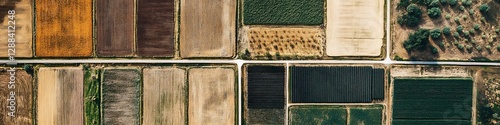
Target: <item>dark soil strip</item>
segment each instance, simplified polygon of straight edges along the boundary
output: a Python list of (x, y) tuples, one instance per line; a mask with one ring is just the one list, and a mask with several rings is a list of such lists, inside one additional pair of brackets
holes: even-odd
[(140, 124), (140, 105), (141, 101), (140, 90), (140, 75), (138, 70), (130, 69), (106, 69), (103, 74), (102, 89), (102, 100), (103, 124)]
[(137, 25), (137, 55), (145, 57), (164, 57), (166, 56), (171, 57), (175, 54), (174, 41), (174, 21), (174, 8), (175, 4), (174, 0), (138, 0)]
[(285, 74), (285, 66), (250, 66), (246, 69), (248, 69), (247, 96), (248, 96), (247, 101), (248, 114), (247, 123), (252, 124), (284, 124), (284, 114), (285, 98), (284, 94)]
[(97, 36), (97, 43), (96, 50), (98, 56), (106, 57), (115, 56), (129, 56), (133, 55), (134, 41), (134, 0), (96, 0), (96, 8)]

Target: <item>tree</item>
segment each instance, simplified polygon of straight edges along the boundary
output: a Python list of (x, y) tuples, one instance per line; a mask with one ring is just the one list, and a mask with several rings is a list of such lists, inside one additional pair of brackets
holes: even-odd
[(414, 4), (410, 4), (407, 8), (407, 13), (410, 15), (416, 15), (414, 16), (419, 15), (419, 17), (422, 13), (422, 11), (418, 5)]
[(481, 12), (485, 13), (489, 11), (490, 7), (489, 8), (488, 4), (482, 4), (482, 6), (481, 4), (479, 8), (480, 12)]
[(443, 4), (444, 5), (448, 3), (448, 0), (440, 0), (441, 4)]
[(430, 9), (428, 9), (428, 13), (429, 17), (433, 18), (437, 18), (440, 17), (441, 13), (441, 9), (438, 7), (434, 7)]
[(459, 37), (459, 33), (458, 32), (454, 32), (454, 37), (458, 37), (457, 38)]
[(478, 24), (474, 24), (474, 29), (476, 30), (480, 30), (480, 25)]
[(468, 6), (472, 5), (472, 0), (462, 0), (462, 5)]
[(430, 34), (431, 38), (436, 39), (437, 39), (441, 36), (441, 32), (439, 28), (437, 28), (435, 29), (431, 31), (430, 30)]
[(398, 2), (398, 7), (402, 8), (406, 8), (407, 6), (411, 4), (410, 0), (400, 0), (399, 4)]
[(451, 34), (451, 30), (450, 27), (447, 27), (443, 28), (443, 34), (446, 35), (450, 35)]
[(458, 4), (458, 0), (449, 0), (449, 4), (452, 6), (454, 6)]
[(440, 1), (438, 0), (433, 0), (429, 3), (428, 7), (439, 7), (440, 5)]
[(410, 34), (409, 33), (409, 38), (403, 42), (403, 45), (407, 51), (418, 50), (423, 50), (428, 45), (429, 41), (428, 36), (429, 38), (429, 30), (427, 29), (420, 29), (415, 32)]
[(457, 31), (458, 32), (462, 32), (463, 31), (463, 27), (464, 26), (460, 25), (459, 26), (458, 25), (456, 29)]

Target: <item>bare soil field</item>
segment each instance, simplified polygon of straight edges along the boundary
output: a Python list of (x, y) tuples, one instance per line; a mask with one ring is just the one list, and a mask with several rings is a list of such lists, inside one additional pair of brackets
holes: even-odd
[[(263, 57), (267, 55), (278, 56), (310, 56), (321, 57), (323, 54), (323, 49), (325, 38), (324, 30), (318, 27), (274, 27), (254, 26), (256, 27), (244, 26), (242, 33), (242, 39), (240, 43), (240, 49), (241, 53), (249, 54), (251, 59), (259, 56)], [(244, 52), (248, 50), (249, 53)]]
[(155, 68), (147, 68), (143, 70), (144, 75), (144, 84), (143, 96), (144, 100), (143, 105), (143, 125), (163, 125), (167, 124), (174, 125), (178, 125), (185, 124), (187, 119), (186, 108), (186, 98), (187, 94), (186, 77), (186, 71), (182, 69), (170, 67), (164, 68), (153, 67)]
[(58, 67), (56, 68), (41, 68), (38, 70), (37, 83), (38, 81), (37, 98), (37, 123), (40, 125), (46, 125), (61, 124), (83, 125), (84, 123), (83, 90), (84, 74), (81, 67)]
[(141, 80), (140, 71), (137, 69), (125, 69), (105, 68), (102, 74), (102, 94), (101, 101), (103, 124), (133, 124), (137, 125), (140, 124), (141, 104), (141, 96), (140, 92), (141, 88)]
[(208, 1), (188, 0), (182, 0), (180, 7), (180, 48), (180, 56), (183, 58), (203, 58), (210, 57), (229, 58), (235, 56), (236, 32), (236, 5), (237, 1), (233, 0), (212, 0)]
[[(15, 88), (9, 90), (9, 80), (11, 76), (7, 70), (11, 68), (0, 68), (0, 79), (2, 80), (0, 83), (0, 101), (0, 105), (5, 107), (0, 108), (0, 112), (5, 113), (0, 116), (0, 124), (7, 125), (26, 125), (32, 124), (32, 97), (33, 91), (32, 87), (33, 85), (32, 76), (25, 71), (17, 69), (15, 76), (16, 77), (15, 84)], [(11, 117), (6, 114), (11, 110), (6, 106), (9, 106), (9, 102), (7, 100), (13, 96), (9, 96), (11, 91), (16, 93), (14, 97), (16, 106), (15, 113), (15, 117)]]
[(173, 57), (175, 53), (175, 35), (176, 35), (175, 31), (176, 26), (175, 24), (177, 12), (176, 11), (177, 4), (176, 0), (141, 0), (137, 2), (137, 44), (136, 48), (138, 56), (151, 57)]
[(36, 31), (35, 54), (36, 57), (88, 57), (92, 56), (93, 51), (92, 14), (92, 0), (65, 1), (55, 0), (36, 0), (35, 4), (36, 6)]
[[(447, 4), (441, 4), (438, 6), (441, 11), (440, 17), (432, 18), (428, 16), (428, 9), (431, 8), (424, 5), (419, 5), (422, 12), (422, 18), (418, 26), (414, 27), (403, 26), (398, 23), (398, 18), (408, 11), (406, 8), (399, 8), (397, 7), (400, 0), (392, 0), (390, 5), (391, 13), (390, 18), (392, 47), (391, 58), (398, 60), (468, 60), (472, 61), (477, 60), (485, 61), (490, 60), (500, 60), (500, 56), (498, 38), (499, 33), (494, 31), (499, 28), (499, 23), (500, 17), (498, 14), (500, 7), (500, 3), (492, 0), (473, 0), (470, 5), (465, 5), (461, 2), (454, 6)], [(410, 51), (406, 50), (403, 44), (409, 37), (409, 34), (413, 33), (421, 28), (433, 30), (434, 29), (440, 29), (441, 33), (441, 36), (435, 39), (429, 37), (429, 41), (424, 50), (418, 51)], [(479, 8), (482, 4), (487, 4), (490, 10), (486, 13), (481, 12)], [(445, 28), (450, 28), (450, 34), (445, 36), (443, 29)], [(458, 27), (463, 27), (463, 31), (458, 31)], [(457, 36), (454, 35), (456, 31)], [(478, 26), (476, 30), (476, 25)]]
[[(10, 21), (8, 14), (8, 10), (15, 10), (15, 18), (14, 16), (15, 24), (15, 30), (16, 48), (18, 48), (16, 51), (16, 57), (33, 57), (32, 48), (33, 43), (32, 38), (33, 30), (32, 26), (33, 20), (33, 13), (32, 6), (33, 0), (15, 0), (17, 1), (9, 0), (0, 2), (0, 34), (4, 35), (8, 35), (8, 26), (12, 26), (14, 24), (8, 22)], [(0, 51), (0, 57), (8, 57), (8, 37), (3, 35), (0, 39), (0, 50), (6, 50), (4, 51)]]
[(227, 68), (194, 68), (189, 70), (189, 93), (188, 124), (197, 124), (224, 125), (232, 125), (236, 123), (236, 112), (235, 73), (233, 69)]
[(135, 0), (96, 0), (96, 16), (97, 38), (96, 53), (98, 56), (107, 57), (119, 56), (120, 57), (127, 56), (131, 56), (134, 54), (135, 30), (134, 18), (135, 10)]
[(368, 1), (364, 0), (357, 0), (343, 1), (336, 0), (332, 1), (328, 1), (327, 5), (326, 44), (326, 54), (329, 56), (380, 56), (383, 50), (384, 26), (384, 14), (385, 10), (384, 3), (385, 0), (372, 0)]

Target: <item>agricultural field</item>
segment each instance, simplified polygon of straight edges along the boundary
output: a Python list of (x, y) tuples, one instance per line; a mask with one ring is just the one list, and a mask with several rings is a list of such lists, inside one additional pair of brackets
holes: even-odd
[(135, 31), (134, 24), (135, 4), (134, 0), (115, 0), (111, 1), (107, 0), (96, 0), (96, 19), (97, 39), (96, 52), (97, 56), (102, 57), (112, 57), (116, 56), (120, 57), (125, 56), (132, 56), (134, 53), (134, 40), (135, 42), (134, 31)]
[(245, 87), (243, 90), (245, 94), (244, 97), (244, 122), (247, 124), (284, 124), (285, 114), (286, 109), (285, 107), (286, 103), (285, 98), (285, 67), (282, 65), (267, 65), (263, 66), (259, 65), (246, 65), (246, 81), (243, 86)]
[[(5, 35), (5, 36), (0, 37), (0, 50), (6, 50), (4, 51), (0, 51), (0, 57), (8, 57), (8, 37), (6, 36), (9, 32), (8, 26), (12, 26), (13, 24), (8, 22), (12, 19), (15, 20), (15, 36), (16, 41), (15, 42), (17, 48), (24, 48), (22, 49), (16, 49), (16, 57), (32, 57), (33, 53), (32, 52), (32, 45), (33, 43), (32, 38), (33, 30), (32, 26), (33, 20), (33, 11), (32, 6), (33, 0), (25, 0), (7, 1), (3, 0), (0, 4), (0, 34)], [(9, 10), (15, 10), (15, 16), (13, 17), (8, 15)], [(14, 30), (13, 28), (9, 30)]]
[(173, 57), (175, 53), (175, 44), (174, 40), (175, 24), (175, 7), (177, 6), (175, 0), (141, 0), (137, 2), (137, 38), (136, 53), (138, 56), (149, 57)]
[(189, 70), (188, 80), (189, 84), (188, 109), (188, 124), (218, 124), (231, 125), (236, 123), (237, 107), (236, 93), (235, 73), (234, 69), (226, 68), (193, 68)]
[(35, 0), (36, 9), (35, 13), (36, 15), (35, 25), (36, 31), (35, 53), (36, 57), (90, 57), (93, 52), (93, 44), (92, 7), (92, 0), (66, 1), (65, 2), (57, 0)]
[(384, 13), (385, 11), (384, 0), (351, 0), (347, 1), (337, 0), (332, 1), (328, 1), (327, 4), (326, 41), (326, 54), (329, 56), (355, 56), (378, 57), (382, 56), (385, 34), (384, 25)]
[(299, 27), (293, 28), (291, 27), (285, 28), (258, 26), (251, 26), (243, 29), (241, 34), (244, 34), (240, 43), (240, 50), (244, 50), (240, 56), (244, 59), (250, 59), (254, 58), (261, 59), (270, 59), (274, 57), (276, 59), (283, 59), (292, 58), (295, 56), (305, 56), (309, 57), (318, 58), (323, 56), (323, 49), (325, 38), (324, 30), (318, 27)]
[[(0, 105), (5, 107), (0, 108), (0, 112), (4, 113), (0, 117), (0, 124), (6, 125), (25, 124), (32, 124), (32, 117), (33, 113), (32, 112), (33, 106), (32, 97), (33, 93), (32, 89), (33, 85), (32, 75), (26, 71), (18, 69), (16, 71), (15, 78), (16, 76), (15, 84), (15, 88), (13, 90), (9, 89), (9, 86), (13, 87), (13, 86), (8, 84), (11, 74), (6, 70), (10, 70), (10, 68), (5, 68), (0, 68), (0, 79), (2, 80), (0, 84), (0, 101)], [(13, 118), (7, 115), (11, 110), (9, 106), (11, 101), (7, 101), (10, 100), (15, 99), (15, 106), (15, 117)], [(15, 92), (15, 97), (10, 96), (10, 92)]]
[(37, 98), (36, 103), (37, 105), (36, 110), (36, 114), (37, 124), (41, 125), (64, 124), (68, 124), (83, 125), (84, 121), (84, 92), (84, 73), (82, 67), (60, 67), (56, 68), (41, 68), (38, 70), (37, 81)]
[(140, 124), (141, 120), (141, 75), (138, 69), (107, 68), (103, 70), (102, 76), (101, 93), (102, 91), (101, 104), (102, 120), (103, 124)]
[(154, 67), (152, 68), (147, 68), (143, 69), (143, 83), (144, 87), (143, 94), (143, 122), (144, 125), (162, 125), (167, 124), (176, 125), (185, 124), (186, 120), (187, 120), (186, 105), (187, 88), (186, 83), (186, 71), (183, 69), (169, 67), (165, 68)]
[(315, 125), (323, 124), (346, 125), (348, 124), (353, 125), (381, 125), (383, 120), (383, 115), (382, 117), (383, 111), (383, 107), (380, 105), (371, 105), (369, 106), (293, 106), (289, 108), (289, 124), (294, 125), (304, 125), (317, 124)]
[(236, 6), (237, 1), (233, 0), (213, 0), (207, 1), (189, 0), (185, 0), (180, 3), (180, 39), (179, 43), (180, 55), (183, 58), (207, 58), (211, 57), (224, 58), (230, 58), (235, 56), (236, 42)]
[(369, 103), (378, 100), (383, 100), (384, 96), (385, 80), (384, 82), (385, 73), (383, 68), (378, 68), (370, 66), (291, 66), (290, 69), (290, 97), (292, 103)]
[(434, 124), (446, 122), (449, 123), (470, 124), (472, 115), (473, 89), (473, 81), (470, 77), (460, 78), (427, 78), (423, 77), (419, 78), (399, 77), (395, 77), (393, 83), (392, 114), (392, 123), (395, 124), (399, 123), (403, 124), (412, 123), (421, 123)]
[(319, 25), (323, 24), (324, 16), (324, 0), (243, 0), (243, 19), (244, 24), (249, 25)]
[(497, 67), (493, 68), (483, 68), (479, 69), (476, 76), (481, 78), (477, 79), (477, 103), (476, 107), (477, 113), (477, 125), (499, 124), (500, 122), (500, 69)]
[(100, 92), (101, 94), (100, 87), (100, 79), (101, 81), (100, 69), (88, 67), (89, 66), (84, 66), (85, 70), (84, 79), (84, 88), (83, 92), (84, 96), (84, 107), (85, 115), (84, 117), (85, 125), (96, 125), (101, 123), (100, 118), (101, 112), (100, 107), (101, 107), (100, 103), (101, 97)]
[(417, 2), (411, 2), (408, 0), (394, 0), (391, 3), (391, 36), (393, 49), (391, 55), (393, 59), (398, 60), (460, 60), (479, 61), (500, 60), (500, 47), (498, 35), (500, 35), (499, 23), (500, 17), (498, 14), (500, 6), (499, 0), (424, 0)]

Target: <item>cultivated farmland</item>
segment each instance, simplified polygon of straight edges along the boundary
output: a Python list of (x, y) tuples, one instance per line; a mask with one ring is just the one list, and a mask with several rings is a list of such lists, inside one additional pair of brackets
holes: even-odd
[(384, 0), (350, 0), (346, 1), (340, 0), (327, 1), (327, 11), (326, 42), (326, 54), (329, 56), (370, 56), (374, 57), (381, 56), (384, 36)]
[(188, 75), (189, 83), (189, 91), (188, 124), (212, 124), (217, 125), (221, 124), (226, 125), (231, 125), (235, 124), (236, 118), (236, 114), (235, 85), (234, 70), (227, 68), (194, 68), (189, 70), (189, 77)]
[(411, 123), (423, 123), (434, 124), (446, 122), (459, 123), (464, 124), (469, 123), (470, 125), (472, 114), (472, 91), (473, 81), (469, 78), (395, 78), (394, 81), (392, 108), (392, 118), (393, 124), (402, 123), (400, 124)]
[(243, 36), (242, 37), (241, 46), (240, 50), (244, 50), (240, 56), (245, 59), (254, 58), (268, 58), (273, 56), (277, 59), (285, 59), (288, 57), (299, 56), (322, 57), (323, 53), (324, 37), (325, 37), (323, 29), (316, 27), (307, 27), (285, 28), (277, 28), (258, 26), (253, 26), (245, 28), (242, 32)]
[(245, 93), (244, 98), (245, 102), (244, 103), (244, 115), (245, 123), (250, 124), (284, 124), (285, 110), (285, 69), (284, 65), (278, 66), (268, 66), (249, 65), (247, 68), (246, 80), (244, 92)]
[(96, 0), (96, 14), (97, 36), (96, 55), (105, 57), (114, 56), (130, 56), (134, 54), (134, 43), (135, 39), (134, 34), (135, 29), (134, 26), (134, 15), (135, 9), (134, 0)]
[(84, 102), (83, 95), (84, 75), (83, 71), (81, 67), (62, 67), (58, 68), (40, 68), (38, 72), (37, 80), (38, 84), (37, 93), (37, 123), (40, 125), (48, 125), (59, 124), (64, 125), (68, 124), (77, 125), (83, 125), (84, 121), (84, 116), (83, 106)]
[(93, 46), (92, 33), (92, 0), (65, 1), (55, 0), (35, 0), (36, 10), (36, 36), (35, 55), (38, 57), (90, 57), (92, 54)]
[(180, 55), (183, 58), (203, 58), (210, 57), (229, 58), (235, 56), (236, 32), (236, 0), (205, 0), (201, 1), (197, 0), (182, 0), (180, 6), (180, 39), (179, 43)]
[[(0, 83), (0, 101), (0, 105), (3, 106), (0, 110), (3, 114), (0, 117), (0, 124), (7, 125), (23, 125), (28, 124), (28, 125), (32, 124), (32, 99), (33, 91), (32, 87), (33, 85), (32, 76), (23, 70), (16, 69), (15, 79), (15, 88), (9, 90), (9, 86), (14, 87), (8, 84), (11, 74), (6, 70), (10, 70), (10, 68), (0, 68), (0, 80), (2, 80)], [(9, 106), (11, 101), (8, 101), (8, 99), (13, 99), (15, 98), (15, 113), (15, 117), (11, 117), (7, 115), (11, 110)], [(15, 93), (14, 98), (9, 95), (11, 91)]]
[(173, 67), (163, 68), (147, 68), (143, 70), (144, 72), (144, 91), (143, 98), (144, 96), (143, 111), (143, 125), (164, 125), (166, 124), (175, 125), (185, 124), (187, 119), (186, 106), (187, 87), (186, 84), (186, 73), (184, 69), (172, 68)]
[(97, 69), (86, 67), (84, 77), (84, 101), (85, 109), (84, 107), (85, 113), (85, 125), (96, 125), (101, 123), (100, 118), (101, 112), (100, 107), (101, 107), (100, 103), (101, 99), (100, 90), (100, 79), (101, 81), (100, 69)]
[(9, 30), (14, 30), (14, 29), (8, 29), (8, 26), (13, 26), (13, 23), (9, 23), (10, 19), (8, 13), (9, 10), (15, 10), (15, 15), (12, 20), (15, 21), (15, 42), (17, 48), (23, 48), (16, 50), (16, 57), (32, 57), (32, 37), (33, 31), (32, 26), (33, 20), (33, 16), (32, 6), (33, 0), (22, 0), (10, 1), (2, 0), (2, 3), (0, 3), (0, 34), (5, 34), (5, 36), (0, 37), (0, 50), (6, 50), (4, 51), (0, 51), (0, 57), (8, 57), (8, 37), (7, 35)]
[(141, 88), (141, 82), (140, 71), (136, 69), (118, 69), (108, 68), (103, 70), (102, 87), (101, 85), (102, 94), (102, 118), (103, 124), (140, 124), (141, 104), (141, 96), (140, 92)]
[(249, 25), (255, 24), (262, 25), (272, 24), (273, 25), (319, 25), (323, 24), (324, 10), (324, 0), (244, 0), (243, 6), (244, 24)]
[(138, 56), (155, 57), (163, 57), (167, 56), (170, 57), (174, 56), (175, 52), (174, 33), (175, 22), (174, 18), (175, 8), (176, 5), (175, 0), (138, 0), (137, 3), (137, 44), (136, 48)]
[(346, 125), (347, 123), (347, 110), (343, 107), (337, 107), (331, 106), (329, 107), (325, 106), (321, 107), (307, 106), (293, 106), (289, 108), (289, 124), (292, 125), (316, 125), (325, 124), (342, 125)]
[(381, 106), (375, 106), (371, 107), (357, 107), (349, 108), (349, 121), (350, 125), (381, 125), (382, 123), (382, 118), (383, 112), (382, 111), (383, 107)]

